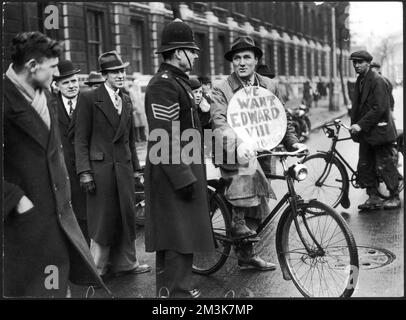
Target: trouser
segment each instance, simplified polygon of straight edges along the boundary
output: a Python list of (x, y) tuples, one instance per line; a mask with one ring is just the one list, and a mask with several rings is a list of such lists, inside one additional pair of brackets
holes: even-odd
[(398, 193), (399, 178), (397, 168), (394, 160), (397, 156), (397, 149), (391, 144), (379, 146), (372, 146), (366, 142), (361, 142), (359, 148), (359, 159), (357, 168), (358, 172), (358, 181), (361, 187), (367, 189), (367, 194), (369, 195), (376, 194), (378, 185), (378, 175), (382, 178), (388, 189), (392, 195), (397, 195)]
[(120, 240), (116, 245), (110, 246), (106, 246), (102, 245), (91, 239), (90, 250), (99, 274), (100, 275), (105, 275), (109, 268), (112, 273), (124, 271), (128, 271), (136, 268), (140, 264), (137, 260), (136, 253), (136, 241), (130, 241), (123, 233)]
[[(256, 218), (250, 218), (246, 216), (250, 214), (253, 215), (250, 211), (257, 210), (259, 206), (255, 207), (233, 207), (232, 212), (232, 219), (234, 223), (242, 219), (244, 219), (246, 223), (247, 227), (253, 230), (257, 229), (260, 222), (260, 220)], [(233, 247), (236, 254), (238, 260), (243, 262), (247, 262), (255, 256), (255, 252), (253, 242), (241, 241)]]
[(157, 297), (191, 297), (190, 292), (192, 289), (192, 274), (193, 254), (184, 254), (176, 251), (168, 250), (161, 250), (156, 252), (156, 293)]

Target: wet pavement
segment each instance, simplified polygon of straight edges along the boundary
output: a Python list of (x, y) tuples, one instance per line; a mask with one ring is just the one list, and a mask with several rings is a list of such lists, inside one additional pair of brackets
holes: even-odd
[[(345, 209), (340, 206), (336, 209), (344, 217), (353, 233), (359, 250), (361, 268), (357, 287), (352, 297), (400, 297), (404, 295), (404, 195), (400, 195), (402, 203), (401, 209), (393, 210), (381, 210), (365, 212), (359, 212), (357, 206), (365, 201), (367, 197), (364, 190), (351, 187), (349, 196), (351, 203), (349, 208)], [(208, 276), (194, 276), (194, 283), (201, 289), (203, 297), (211, 298), (232, 297), (240, 298), (285, 297), (302, 297), (292, 282), (283, 280), (279, 264), (274, 272), (240, 271), (233, 252), (224, 266), (215, 274)], [(143, 227), (140, 227), (137, 234), (137, 247), (140, 263), (148, 263), (154, 268), (150, 273), (138, 275), (129, 275), (109, 280), (106, 284), (117, 298), (150, 298), (155, 297), (155, 254), (145, 252)], [(275, 233), (279, 215), (274, 218), (263, 233), (261, 241), (257, 243), (256, 250), (264, 259), (277, 263), (275, 247)], [(318, 150), (328, 150), (331, 141), (319, 130), (315, 130), (311, 135), (307, 143), (312, 154)], [(358, 156), (358, 145), (349, 140), (339, 143), (337, 148), (355, 169)], [(398, 127), (403, 129), (403, 106), (402, 89), (397, 88), (395, 92), (395, 116)], [(284, 181), (274, 181), (273, 186), (279, 200), (286, 193), (287, 189)], [(72, 297), (82, 298), (86, 296), (86, 288), (73, 286)], [(90, 291), (88, 295), (95, 298), (104, 298), (109, 296), (100, 289), (94, 292)], [(139, 145), (140, 159), (145, 155), (145, 146)], [(349, 124), (349, 118), (345, 115), (342, 119), (344, 123)], [(270, 208), (274, 206), (277, 202), (270, 202)], [(347, 110), (343, 110), (339, 116), (343, 116)]]

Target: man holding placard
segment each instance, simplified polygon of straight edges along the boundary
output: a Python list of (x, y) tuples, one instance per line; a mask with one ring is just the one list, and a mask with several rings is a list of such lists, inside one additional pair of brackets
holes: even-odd
[[(215, 139), (215, 163), (220, 166), (222, 177), (230, 182), (225, 195), (232, 206), (232, 236), (236, 239), (252, 238), (257, 234), (247, 226), (246, 220), (257, 224), (269, 213), (268, 202), (269, 198), (277, 199), (261, 167), (255, 157), (256, 152), (263, 150), (270, 150), (282, 142), (289, 151), (306, 147), (299, 143), (292, 126), (281, 101), (276, 82), (260, 75), (255, 72), (255, 68), (263, 54), (261, 49), (257, 47), (252, 39), (248, 36), (237, 37), (230, 50), (225, 55), (225, 59), (232, 62), (234, 72), (225, 80), (213, 88), (213, 103), (211, 109), (211, 113)], [(241, 241), (241, 245), (236, 246), (235, 250), (241, 270), (254, 269), (265, 271), (275, 269), (275, 264), (265, 261), (254, 253), (253, 241)]]

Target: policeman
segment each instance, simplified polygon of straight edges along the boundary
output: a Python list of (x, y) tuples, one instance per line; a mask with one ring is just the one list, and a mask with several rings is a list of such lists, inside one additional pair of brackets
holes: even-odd
[[(160, 49), (156, 52), (162, 54), (164, 61), (147, 87), (145, 97), (145, 106), (150, 138), (148, 142), (145, 175), (146, 218), (145, 231), (146, 252), (156, 251), (156, 286), (157, 296), (184, 297), (200, 297), (200, 291), (191, 286), (193, 253), (198, 252), (210, 252), (214, 249), (208, 205), (206, 177), (201, 145), (201, 128), (193, 95), (186, 72), (191, 71), (198, 56), (199, 49), (195, 43), (191, 28), (179, 19), (176, 19), (163, 28)], [(189, 164), (185, 161), (182, 151), (185, 145), (192, 146), (193, 159), (198, 159)], [(190, 141), (181, 141), (180, 137), (186, 129), (200, 139)]]
[[(386, 82), (379, 74), (371, 70), (370, 65), (373, 58), (367, 51), (362, 50), (351, 53), (350, 59), (353, 61), (354, 68), (358, 76), (355, 86), (351, 117), (351, 131), (353, 140), (359, 143), (358, 179), (361, 187), (365, 188), (369, 197), (366, 202), (358, 206), (359, 210), (389, 209), (399, 208), (401, 204), (399, 197), (398, 187), (399, 183), (397, 168), (392, 160), (394, 156), (394, 149), (392, 144), (396, 141), (397, 134), (395, 125), (390, 110), (390, 100)], [(377, 195), (378, 175), (382, 177), (390, 193), (390, 198), (383, 202)]]

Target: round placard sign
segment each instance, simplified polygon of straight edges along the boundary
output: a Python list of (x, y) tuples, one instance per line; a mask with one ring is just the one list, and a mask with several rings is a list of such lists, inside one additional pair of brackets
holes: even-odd
[(276, 147), (282, 140), (285, 135), (287, 127), (287, 119), (284, 107), (279, 99), (271, 92), (264, 88), (256, 86), (249, 86), (241, 89), (235, 93), (229, 103), (227, 113), (227, 121), (236, 133), (238, 137), (247, 143), (251, 144), (255, 149), (270, 150)]

